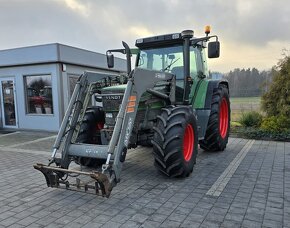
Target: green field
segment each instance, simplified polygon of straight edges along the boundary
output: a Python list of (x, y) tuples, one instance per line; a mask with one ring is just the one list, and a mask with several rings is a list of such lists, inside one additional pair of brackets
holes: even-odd
[(233, 97), (231, 98), (230, 99), (231, 103), (236, 104), (248, 104), (246, 103), (260, 104), (261, 98), (262, 97)]
[(256, 111), (260, 111), (260, 107), (261, 97), (233, 97), (235, 98), (230, 98), (231, 106), (231, 120), (234, 121), (238, 121), (240, 118), (243, 112)]

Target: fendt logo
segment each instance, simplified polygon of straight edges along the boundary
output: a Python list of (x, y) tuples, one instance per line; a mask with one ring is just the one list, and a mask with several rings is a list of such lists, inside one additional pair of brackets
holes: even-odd
[(109, 95), (105, 96), (105, 99), (110, 100), (120, 100), (121, 98), (121, 96), (119, 95)]
[(131, 129), (132, 131), (133, 121), (131, 117), (129, 117), (128, 124), (125, 132), (125, 136), (124, 143), (127, 148), (128, 146), (130, 137)]

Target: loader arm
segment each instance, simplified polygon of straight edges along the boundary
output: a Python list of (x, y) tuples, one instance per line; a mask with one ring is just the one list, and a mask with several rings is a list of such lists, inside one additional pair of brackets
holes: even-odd
[[(63, 187), (67, 189), (74, 190), (75, 186), (78, 191), (83, 187), (86, 192), (93, 188), (93, 193), (99, 194), (100, 189), (102, 196), (109, 197), (114, 186), (120, 181), (122, 167), (125, 160), (132, 131), (140, 99), (143, 93), (147, 92), (161, 99), (165, 100), (169, 104), (175, 103), (175, 76), (169, 73), (137, 68), (130, 72), (128, 82), (116, 120), (116, 122), (109, 145), (96, 145), (76, 144), (72, 143), (74, 134), (78, 131), (78, 124), (81, 117), (88, 102), (88, 99), (91, 95), (92, 84), (107, 77), (93, 72), (86, 72), (80, 79), (76, 87), (64, 118), (57, 138), (53, 147), (53, 151), (51, 160), (48, 165), (39, 164), (35, 164), (34, 168), (40, 171), (44, 174), (48, 187)], [(102, 167), (101, 171), (90, 171), (88, 172), (70, 169), (69, 168), (72, 156), (84, 156), (88, 157), (106, 159), (106, 163)], [(170, 86), (170, 90), (169, 95), (154, 90), (154, 86), (161, 81)], [(73, 175), (81, 176), (88, 176), (93, 180), (86, 182), (82, 182), (77, 176), (76, 183), (71, 183), (66, 178)], [(56, 156), (61, 147), (61, 157), (57, 158)], [(51, 166), (54, 162), (55, 166)]]
[[(167, 95), (156, 91), (153, 89), (156, 83), (162, 81), (167, 81), (175, 83), (173, 79), (175, 76), (169, 73), (162, 72), (137, 68), (131, 72), (124, 95), (119, 113), (118, 114), (116, 123), (112, 137), (109, 145), (108, 154), (108, 158), (106, 163), (103, 168), (104, 170), (110, 167), (114, 174), (110, 182), (113, 183), (113, 181), (119, 182), (123, 162), (125, 161), (129, 140), (130, 139), (140, 99), (143, 93), (148, 92), (154, 95), (166, 100), (171, 103), (174, 103), (176, 97)], [(113, 154), (114, 156), (113, 164), (110, 163), (110, 158)], [(172, 89), (171, 91), (176, 91)]]

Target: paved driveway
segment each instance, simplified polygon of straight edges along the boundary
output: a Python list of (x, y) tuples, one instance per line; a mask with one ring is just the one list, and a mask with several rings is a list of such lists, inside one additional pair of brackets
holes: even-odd
[(117, 227), (260, 227), (290, 227), (290, 143), (248, 140), (236, 138), (230, 138), (228, 146), (224, 152), (210, 153), (200, 150), (193, 174), (189, 178), (181, 179), (169, 179), (157, 172), (153, 165), (153, 157), (150, 149), (141, 147), (129, 151), (122, 174), (122, 180), (114, 189), (109, 199), (83, 193), (47, 188), (44, 178), (41, 173), (33, 169), (32, 165), (37, 162), (46, 163), (50, 155), (49, 149), (55, 138), (54, 134), (33, 132), (17, 132), (0, 136), (0, 227)]

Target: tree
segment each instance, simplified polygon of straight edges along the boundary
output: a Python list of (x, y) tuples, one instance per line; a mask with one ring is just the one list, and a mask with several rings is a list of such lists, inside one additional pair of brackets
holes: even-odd
[(261, 96), (263, 92), (267, 89), (266, 84), (267, 86), (269, 82), (272, 77), (271, 72), (272, 71), (263, 71), (259, 72), (256, 68), (240, 69), (238, 68), (231, 71), (224, 77), (228, 80), (229, 83), (230, 91), (232, 97), (242, 97)]
[(271, 84), (269, 89), (262, 97), (262, 109), (266, 112), (268, 116), (284, 116), (289, 118), (290, 114), (290, 56), (285, 55), (283, 59), (279, 61), (277, 65), (273, 67), (272, 71), (274, 76)]

